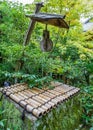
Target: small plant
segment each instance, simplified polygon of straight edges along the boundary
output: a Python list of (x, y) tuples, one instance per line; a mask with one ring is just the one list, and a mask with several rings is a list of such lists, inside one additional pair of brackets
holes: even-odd
[(83, 90), (82, 104), (83, 108), (83, 116), (82, 114), (84, 124), (89, 126), (89, 128), (90, 126), (92, 130), (93, 128), (93, 86), (87, 86), (89, 87), (85, 87)]
[[(4, 120), (3, 115), (4, 113), (6, 111), (1, 109), (2, 108), (1, 104), (2, 106), (1, 100), (0, 102), (0, 130), (5, 130), (5, 123), (7, 119), (5, 119)], [(8, 130), (8, 129), (7, 128), (7, 130)]]
[(46, 76), (42, 77), (38, 75), (32, 74), (26, 74), (19, 72), (12, 73), (8, 72), (2, 72), (2, 76), (3, 76), (7, 77), (5, 79), (9, 81), (12, 81), (12, 83), (15, 83), (15, 78), (17, 82), (24, 82), (28, 84), (30, 88), (35, 87), (39, 87), (40, 88), (45, 87), (49, 87), (50, 85), (51, 80), (52, 82), (52, 78), (50, 76)]

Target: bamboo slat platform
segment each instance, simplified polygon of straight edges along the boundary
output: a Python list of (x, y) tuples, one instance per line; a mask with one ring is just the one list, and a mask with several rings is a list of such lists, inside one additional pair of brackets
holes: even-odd
[(24, 110), (36, 117), (38, 118), (39, 117), (47, 113), (53, 108), (57, 107), (58, 105), (59, 104), (60, 104), (73, 96), (79, 92), (80, 90), (81, 89), (70, 86), (57, 82), (51, 82), (51, 84), (53, 87), (53, 89), (46, 88), (44, 89), (40, 89), (35, 87), (31, 89), (27, 86), (28, 85), (24, 83), (12, 85), (8, 87), (0, 88), (0, 92), (4, 95), (12, 100), (17, 104), (21, 106)]

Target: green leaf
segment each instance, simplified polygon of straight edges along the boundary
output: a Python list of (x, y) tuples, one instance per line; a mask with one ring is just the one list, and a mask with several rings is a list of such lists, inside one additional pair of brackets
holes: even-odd
[(1, 120), (0, 122), (0, 126), (3, 127), (4, 127), (4, 124)]
[(93, 127), (92, 127), (88, 130), (93, 130)]

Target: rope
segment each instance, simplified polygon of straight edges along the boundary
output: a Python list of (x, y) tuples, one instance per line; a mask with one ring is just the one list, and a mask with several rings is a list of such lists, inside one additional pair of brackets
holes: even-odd
[(27, 110), (26, 109), (28, 104), (26, 104), (22, 113), (21, 119), (24, 121), (25, 119), (25, 113)]
[(3, 95), (3, 93), (0, 98), (0, 101), (2, 101)]

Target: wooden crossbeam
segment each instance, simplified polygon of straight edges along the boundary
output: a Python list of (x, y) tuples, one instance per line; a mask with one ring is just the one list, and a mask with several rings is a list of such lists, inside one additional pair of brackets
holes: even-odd
[[(30, 40), (32, 32), (34, 28), (36, 21), (35, 20), (31, 20), (29, 24), (29, 25), (26, 35), (25, 34), (23, 45), (26, 46)], [(42, 6), (43, 8), (43, 3), (41, 2), (36, 4), (35, 14), (37, 14), (40, 10)]]

